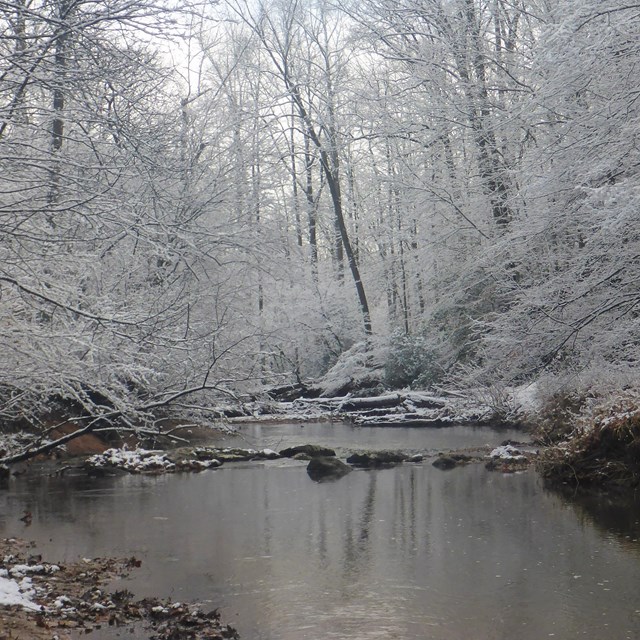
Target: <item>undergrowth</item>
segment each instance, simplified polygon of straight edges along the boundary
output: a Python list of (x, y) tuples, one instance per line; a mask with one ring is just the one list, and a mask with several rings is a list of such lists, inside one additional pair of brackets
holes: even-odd
[(548, 480), (579, 485), (620, 486), (636, 488), (640, 486), (640, 404), (635, 399), (626, 398), (607, 406), (602, 406), (595, 410), (591, 416), (581, 418), (568, 437), (545, 451), (540, 455), (537, 466), (542, 475)]

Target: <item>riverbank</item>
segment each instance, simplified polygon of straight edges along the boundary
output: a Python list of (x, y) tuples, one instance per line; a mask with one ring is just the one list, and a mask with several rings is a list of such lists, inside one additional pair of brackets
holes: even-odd
[[(138, 598), (173, 595), (187, 601), (200, 600), (222, 607), (226, 618), (242, 629), (242, 637), (252, 638), (257, 624), (281, 625), (282, 617), (269, 621), (274, 588), (271, 578), (291, 569), (286, 582), (276, 585), (282, 592), (278, 613), (289, 606), (300, 613), (317, 594), (313, 587), (320, 566), (327, 566), (326, 557), (315, 562), (306, 575), (304, 568), (308, 554), (328, 536), (336, 546), (328, 572), (318, 588), (326, 592), (325, 580), (355, 580), (367, 561), (402, 544), (399, 555), (390, 559), (395, 567), (400, 558), (411, 557), (418, 540), (449, 540), (458, 523), (467, 528), (459, 544), (484, 540), (488, 512), (497, 534), (507, 536), (488, 557), (500, 561), (508, 540), (513, 540), (512, 509), (519, 505), (524, 523), (531, 521), (532, 493), (520, 488), (542, 486), (531, 471), (507, 476), (499, 472), (520, 470), (507, 460), (518, 458), (517, 432), (497, 428), (464, 426), (431, 429), (412, 427), (375, 428), (335, 422), (272, 424), (259, 423), (238, 425), (238, 439), (256, 449), (243, 451), (226, 442), (196, 444), (182, 451), (174, 448), (168, 461), (158, 450), (135, 456), (108, 454), (95, 477), (88, 477), (79, 460), (60, 460), (32, 466), (30, 474), (11, 478), (7, 484), (5, 535), (34, 536), (50, 560), (102, 556), (135, 555), (143, 560), (143, 568), (131, 567), (128, 580), (110, 583), (111, 589), (129, 588)], [(315, 483), (301, 456), (330, 452), (307, 448), (300, 452), (300, 442), (331, 445), (339, 458), (347, 461), (353, 452), (367, 448), (378, 457), (355, 460), (352, 471), (329, 486)], [(161, 468), (196, 459), (201, 462), (226, 457), (220, 469), (177, 469), (173, 477), (148, 477), (172, 472)], [(454, 542), (430, 546), (426, 543), (419, 556), (425, 559), (424, 576), (435, 570), (427, 561), (436, 548), (444, 557)], [(411, 457), (390, 470), (395, 461), (379, 455), (380, 451), (398, 451), (401, 446)], [(325, 608), (321, 609), (327, 630), (343, 623), (350, 615), (341, 613), (327, 617)], [(268, 447), (277, 452), (289, 451), (295, 458), (254, 459)], [(549, 494), (538, 505), (540, 521), (549, 522), (548, 503), (557, 500)], [(147, 620), (134, 620), (134, 637), (149, 639), (156, 630), (141, 631)], [(19, 522), (28, 507), (33, 513), (33, 522), (28, 528)], [(301, 589), (307, 589), (297, 610), (290, 598)], [(495, 576), (490, 562), (478, 577)], [(359, 571), (344, 574), (345, 558)], [(42, 473), (42, 491), (33, 491), (37, 486), (36, 469)], [(74, 547), (70, 555), (64, 550), (71, 532)], [(153, 602), (158, 612), (172, 612), (171, 607)], [(481, 544), (474, 559), (481, 559), (488, 551)], [(426, 454), (421, 462), (412, 457), (421, 450)], [(478, 504), (482, 506), (470, 521), (468, 516)], [(489, 462), (494, 468), (492, 475), (483, 470)], [(295, 563), (291, 563), (291, 552), (298, 547)], [(396, 623), (407, 638), (402, 619)], [(312, 531), (314, 543), (308, 548), (306, 544)], [(67, 632), (64, 627), (53, 628), (52, 633)], [(129, 624), (116, 633), (129, 634)], [(87, 527), (91, 540), (82, 543)], [(413, 575), (409, 566), (402, 582)], [(449, 621), (454, 614), (446, 610), (443, 614)], [(100, 536), (102, 542), (96, 546), (93, 536)], [(367, 617), (376, 614), (366, 605)], [(239, 611), (235, 602), (247, 602)], [(453, 520), (450, 510), (460, 509)], [(69, 515), (75, 524), (69, 532)], [(55, 508), (57, 517), (47, 515)]]
[[(622, 487), (637, 488), (640, 484), (640, 411), (632, 397), (621, 397), (611, 406), (594, 397), (569, 398), (562, 396), (550, 398), (545, 404), (525, 411), (520, 397), (521, 410), (514, 410), (509, 421), (487, 402), (479, 401), (478, 396), (462, 397), (455, 394), (437, 396), (423, 392), (403, 391), (368, 397), (320, 397), (255, 403), (218, 424), (219, 433), (224, 435), (239, 425), (256, 422), (273, 425), (296, 422), (303, 425), (311, 420), (345, 423), (363, 428), (402, 427), (437, 429), (460, 425), (478, 426), (487, 425), (530, 429), (536, 444), (545, 448), (536, 461), (536, 468), (546, 480), (557, 483), (599, 487)], [(178, 420), (166, 418), (159, 422), (155, 434), (146, 429), (117, 433), (87, 432), (37, 456), (72, 457), (82, 455), (100, 455), (114, 447), (126, 447), (130, 450), (162, 450), (208, 440), (216, 430), (196, 424), (182, 423)], [(10, 460), (27, 455), (44, 443), (38, 434), (18, 433), (11, 435), (0, 435), (0, 459)], [(161, 459), (145, 454), (151, 472), (189, 470), (196, 471), (218, 465), (217, 460), (197, 459)], [(49, 441), (70, 436), (79, 418), (71, 418), (46, 427)], [(25, 467), (0, 465), (0, 477), (19, 472)], [(501, 463), (491, 465), (503, 470), (519, 465)], [(143, 466), (137, 463), (135, 468), (140, 471)], [(525, 465), (533, 459), (529, 455)]]
[(206, 612), (197, 606), (153, 598), (138, 600), (128, 590), (110, 591), (107, 587), (112, 580), (126, 576), (140, 567), (141, 561), (133, 557), (124, 559), (108, 558), (81, 559), (69, 564), (54, 563), (42, 557), (32, 543), (16, 538), (0, 538), (0, 640), (67, 640), (74, 633), (87, 633), (105, 626), (112, 627), (139, 624), (148, 638), (154, 640), (168, 640), (178, 638), (189, 638), (193, 640), (221, 640), (239, 637), (234, 629), (222, 623), (218, 611)]
[[(436, 428), (458, 425), (511, 425), (513, 421), (509, 420), (480, 398), (453, 393), (435, 395), (428, 392), (405, 391), (388, 392), (377, 396), (357, 397), (352, 395), (324, 397), (300, 397), (290, 400), (269, 399), (260, 401), (252, 400), (237, 406), (220, 407), (216, 412), (219, 417), (212, 423), (223, 430), (233, 425), (248, 422), (273, 422), (344, 421), (365, 427), (406, 426)], [(59, 409), (54, 413), (11, 425), (0, 425), (0, 477), (7, 467), (38, 457), (90, 453), (101, 453), (108, 448), (122, 446), (152, 448), (164, 448), (170, 445), (189, 444), (203, 431), (203, 421), (168, 415), (156, 415), (150, 425), (120, 424), (116, 421), (110, 426), (104, 426), (101, 416), (67, 413)]]
[[(84, 557), (137, 557), (143, 564), (122, 581), (112, 583), (112, 589), (129, 589), (138, 598), (156, 596), (220, 607), (224, 619), (238, 629), (242, 638), (279, 637), (313, 640), (322, 637), (373, 639), (385, 634), (409, 640), (420, 640), (427, 628), (435, 640), (456, 637), (488, 637), (508, 619), (505, 636), (532, 640), (551, 633), (560, 638), (587, 631), (586, 638), (635, 637), (633, 586), (637, 580), (637, 544), (628, 539), (629, 553), (611, 541), (611, 527), (598, 532), (562, 496), (546, 490), (533, 470), (512, 474), (488, 472), (483, 464), (466, 464), (445, 472), (433, 467), (431, 459), (373, 470), (356, 469), (335, 483), (319, 484), (307, 476), (304, 460), (226, 463), (217, 470), (166, 475), (129, 474), (87, 479), (68, 471), (61, 477), (19, 477), (12, 480), (0, 502), (4, 534), (36, 540), (44, 558), (71, 562)], [(345, 433), (347, 425), (289, 425), (281, 446), (296, 446), (298, 439)], [(458, 441), (453, 430), (407, 430), (400, 437), (414, 437), (415, 448), (428, 447), (430, 438), (449, 437), (452, 449)], [(378, 449), (396, 447), (396, 429), (350, 430), (349, 438), (375, 437)], [(498, 446), (505, 436), (497, 430), (465, 428), (469, 439)], [(127, 628), (101, 630), (97, 637), (150, 638), (137, 627), (132, 635)], [(34, 513), (29, 528), (19, 521), (27, 507)], [(460, 602), (472, 602), (472, 611), (465, 617), (460, 616)], [(610, 629), (595, 626), (605, 610)], [(637, 520), (637, 511), (626, 511), (620, 519)], [(569, 596), (576, 616), (565, 616)], [(622, 527), (620, 538), (638, 537)], [(560, 591), (549, 589), (548, 584), (564, 585)], [(567, 544), (576, 551), (567, 559)]]
[(600, 413), (589, 418), (580, 418), (567, 424), (568, 432), (544, 450), (535, 466), (544, 478), (552, 483), (610, 489), (637, 489), (640, 485), (640, 409), (633, 407)]

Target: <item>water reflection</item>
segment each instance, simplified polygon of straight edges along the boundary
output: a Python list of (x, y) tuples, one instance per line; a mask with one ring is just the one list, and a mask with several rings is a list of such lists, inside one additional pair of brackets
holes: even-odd
[[(427, 463), (373, 471), (358, 469), (336, 483), (314, 483), (307, 477), (304, 464), (229, 466), (203, 474), (156, 477), (127, 476), (114, 479), (52, 479), (13, 481), (9, 491), (0, 492), (0, 534), (35, 537), (49, 557), (63, 559), (110, 554), (138, 556), (144, 563), (124, 584), (141, 597), (152, 594), (182, 600), (204, 600), (221, 609), (226, 620), (238, 627), (244, 640), (386, 639), (418, 640), (491, 639), (589, 638), (594, 640), (640, 637), (640, 616), (637, 589), (640, 560), (638, 541), (622, 544), (601, 532), (619, 526), (601, 518), (596, 528), (580, 506), (542, 488), (534, 474), (502, 476), (475, 464), (443, 474)], [(33, 513), (33, 525), (26, 532), (19, 518), (27, 504)], [(590, 514), (618, 512), (610, 505), (589, 504)], [(106, 630), (99, 638), (117, 637)], [(143, 631), (126, 636), (146, 638)]]
[(617, 539), (619, 543), (624, 545), (632, 551), (640, 552), (640, 498), (638, 491), (610, 492), (589, 491), (564, 485), (550, 487), (550, 490), (556, 492), (563, 497), (565, 501), (573, 506), (577, 515), (588, 525), (594, 525), (605, 537)]
[(430, 428), (405, 426), (383, 427), (360, 426), (341, 422), (320, 422), (294, 425), (288, 424), (263, 424), (259, 423), (239, 424), (234, 426), (236, 433), (223, 439), (223, 443), (229, 446), (249, 446), (257, 448), (266, 447), (279, 450), (287, 446), (295, 446), (303, 444), (318, 444), (336, 449), (340, 453), (357, 450), (401, 449), (407, 451), (438, 451), (444, 449), (457, 449), (479, 447), (488, 444), (495, 445), (506, 439), (517, 440), (527, 440), (527, 436), (521, 431), (502, 427), (472, 426), (455, 425), (443, 428)]

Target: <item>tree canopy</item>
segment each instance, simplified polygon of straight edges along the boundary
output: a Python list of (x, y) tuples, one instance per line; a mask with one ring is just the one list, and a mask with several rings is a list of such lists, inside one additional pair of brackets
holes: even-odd
[(489, 0), (371, 0), (328, 3), (323, 0), (234, 0), (177, 6), (155, 1), (0, 0), (0, 421), (38, 421), (58, 407), (72, 405), (92, 419), (132, 426), (154, 420), (163, 405), (188, 413), (213, 407), (219, 400), (271, 384), (321, 376), (348, 348), (361, 341), (386, 346), (397, 383), (430, 385), (453, 379), (467, 384), (512, 385), (543, 379), (627, 383), (640, 356), (638, 275), (640, 260), (639, 61), (640, 6), (611, 0)]

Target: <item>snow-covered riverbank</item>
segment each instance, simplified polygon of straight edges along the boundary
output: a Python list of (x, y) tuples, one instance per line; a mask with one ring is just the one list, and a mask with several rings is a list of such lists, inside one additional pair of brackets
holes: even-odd
[(45, 640), (70, 638), (69, 632), (88, 632), (103, 625), (139, 624), (145, 636), (159, 640), (190, 637), (194, 640), (237, 639), (235, 630), (221, 622), (219, 614), (215, 611), (209, 613), (194, 605), (151, 598), (137, 601), (127, 590), (111, 592), (103, 587), (111, 578), (126, 575), (140, 566), (140, 561), (133, 557), (126, 559), (104, 558), (84, 558), (70, 564), (53, 564), (43, 559), (32, 544), (14, 537), (0, 540), (0, 637), (15, 640)]

